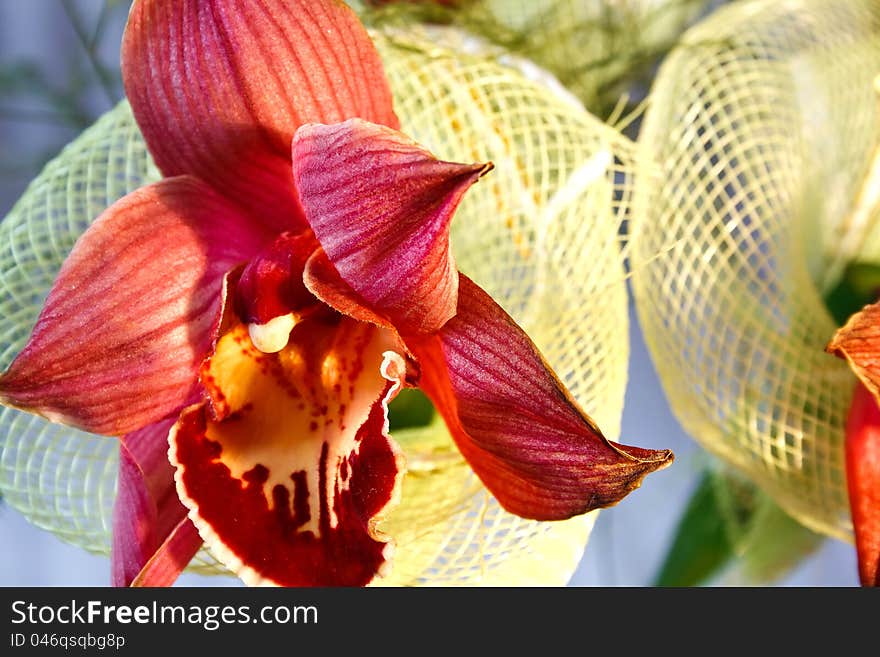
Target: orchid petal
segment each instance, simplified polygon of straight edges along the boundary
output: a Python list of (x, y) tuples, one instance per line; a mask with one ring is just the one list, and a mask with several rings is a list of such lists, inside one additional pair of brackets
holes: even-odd
[(868, 305), (851, 316), (844, 326), (839, 328), (827, 346), (826, 351), (846, 359), (854, 372), (869, 390), (876, 395), (880, 395), (880, 302)]
[(845, 444), (848, 494), (857, 551), (859, 578), (862, 586), (880, 586), (880, 409), (877, 397), (859, 382), (855, 391), (847, 420)]
[(877, 405), (880, 398), (880, 303), (874, 303), (853, 314), (844, 326), (839, 328), (827, 346), (827, 351), (847, 360), (860, 381), (856, 388), (847, 420), (845, 445), (848, 495), (857, 551), (860, 581), (863, 586), (880, 586), (880, 410)]
[(312, 255), (306, 264), (303, 276), (305, 285), (312, 294), (323, 302), (342, 314), (357, 320), (372, 323), (383, 328), (394, 329), (394, 326), (389, 319), (373, 310), (366, 301), (343, 280), (323, 250), (319, 248)]
[(156, 587), (171, 586), (177, 580), (181, 573), (188, 565), (203, 544), (203, 540), (192, 522), (188, 517), (183, 519), (169, 532), (168, 536), (131, 583), (131, 587)]
[(97, 433), (122, 435), (158, 421), (179, 408), (195, 385), (199, 365), (213, 345), (223, 305), (224, 273), (255, 253), (265, 237), (254, 231), (224, 199), (193, 177), (170, 178), (127, 195), (107, 209), (79, 239), (61, 269), (26, 346), (0, 378), (0, 402)]
[(290, 142), (298, 126), (308, 122), (337, 122), (356, 116), (397, 128), (390, 91), (378, 54), (355, 14), (341, 2), (312, 2), (308, 0), (268, 3), (261, 0), (141, 0), (133, 5), (122, 44), (122, 69), (127, 97), (156, 164), (165, 175), (195, 174), (249, 210), (254, 219), (278, 231), (302, 227), (290, 170)]
[(640, 485), (643, 476), (672, 462), (673, 453), (619, 445), (606, 439), (588, 416), (577, 405), (523, 330), (482, 290), (462, 274), (457, 314), (434, 336), (407, 339), (408, 345), (420, 362), (422, 375), (419, 385), (427, 393), (444, 418), (461, 453), (504, 508), (520, 516), (540, 520), (563, 519), (598, 508), (613, 505)]
[(178, 493), (207, 544), (219, 560), (248, 584), (307, 585), (364, 585), (387, 570), (392, 545), (375, 525), (397, 499), (403, 471), (402, 455), (387, 434), (387, 403), (396, 394), (405, 365), (390, 349), (396, 345), (393, 333), (329, 313), (312, 317), (294, 327), (289, 344), (277, 354), (264, 354), (253, 347), (244, 326), (236, 323), (219, 341), (215, 353), (206, 364), (202, 377), (211, 401), (185, 410), (171, 435), (171, 458), (177, 469)]
[(168, 460), (168, 432), (175, 422), (172, 418), (154, 424), (124, 437), (120, 442), (120, 456), (118, 490), (113, 512), (113, 542), (111, 554), (112, 582), (114, 586), (163, 586), (172, 584), (187, 565), (203, 542), (191, 521), (187, 517), (187, 510), (178, 500), (174, 479), (174, 470)]
[(489, 164), (460, 164), (440, 161), (404, 135), (389, 128), (356, 119), (333, 125), (307, 125), (298, 130), (293, 142), (294, 176), (306, 218), (327, 256), (345, 282), (378, 314), (386, 316), (401, 333), (428, 333), (439, 329), (455, 312), (458, 278), (449, 243), (449, 223), (466, 190), (493, 166)]

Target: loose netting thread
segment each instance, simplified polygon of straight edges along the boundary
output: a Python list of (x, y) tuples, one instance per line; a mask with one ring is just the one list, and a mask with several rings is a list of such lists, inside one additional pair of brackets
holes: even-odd
[(818, 532), (850, 541), (851, 535), (843, 458), (844, 424), (855, 380), (844, 362), (823, 352), (836, 326), (822, 299), (839, 278), (844, 264), (856, 258), (880, 263), (878, 211), (857, 207), (880, 141), (880, 119), (873, 79), (880, 71), (880, 4), (869, 0), (756, 0), (727, 5), (689, 31), (657, 73), (638, 143), (644, 162), (653, 162), (637, 176), (630, 246), (636, 264), (665, 249), (666, 255), (633, 271), (633, 288), (638, 316), (670, 404), (686, 430), (707, 449), (743, 471), (799, 521)]
[[(412, 30), (373, 35), (384, 61), (404, 131), (444, 160), (493, 161), (496, 168), (468, 193), (453, 223), (453, 249), (461, 269), (490, 292), (527, 330), (575, 396), (612, 441), (619, 434), (628, 359), (627, 300), (619, 229), (630, 203), (635, 145), (584, 111), (575, 100), (525, 76), (509, 64), (444, 48), (442, 42), (460, 43), (461, 36), (445, 30), (428, 34)], [(380, 583), (394, 585), (560, 585), (567, 582), (582, 556), (596, 514), (553, 523), (526, 521), (503, 511), (462, 460), (441, 422), (395, 433), (407, 456), (409, 471), (403, 484), (402, 503), (384, 525), (397, 542), (392, 575)], [(67, 147), (32, 184), (0, 226), (0, 334), (4, 336), (1, 367), (5, 367), (25, 343), (49, 286), (76, 238), (105, 207), (129, 191), (159, 178), (125, 101)], [(0, 411), (0, 488), (6, 501), (35, 524), (86, 550), (108, 554), (118, 455), (115, 439), (89, 435), (4, 407)], [(209, 552), (202, 550), (190, 566), (192, 572), (225, 573)]]

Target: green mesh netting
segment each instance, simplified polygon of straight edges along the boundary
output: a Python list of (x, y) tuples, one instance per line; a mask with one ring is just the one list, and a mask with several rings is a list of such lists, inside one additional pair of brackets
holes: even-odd
[[(618, 436), (627, 374), (627, 298), (618, 230), (631, 200), (630, 172), (636, 146), (589, 114), (545, 75), (549, 87), (490, 57), (464, 55), (441, 44), (460, 44), (464, 37), (448, 30), (425, 35), (410, 31), (375, 36), (387, 70), (404, 131), (442, 158), (463, 161), (493, 160), (496, 168), (468, 193), (454, 221), (453, 248), (461, 269), (487, 289), (528, 331), (576, 397), (612, 440)], [(393, 573), (383, 584), (431, 584), (560, 585), (568, 581), (580, 559), (596, 514), (556, 523), (529, 522), (504, 512), (462, 461), (443, 426), (395, 432), (407, 455), (409, 470), (403, 486), (402, 504), (384, 526), (397, 540)], [(7, 365), (25, 342), (53, 278), (77, 236), (104, 207), (127, 192), (158, 177), (125, 102), (107, 114), (48, 165), (0, 225), (0, 332), (4, 336), (1, 367)], [(8, 502), (36, 524), (91, 552), (108, 553), (117, 461), (116, 442), (53, 424), (4, 407), (0, 412), (0, 489)], [(190, 569), (205, 573), (223, 572), (209, 552), (199, 552)]]
[(349, 4), (369, 23), (380, 25), (419, 21), (451, 24), (533, 62), (549, 71), (599, 117), (608, 117), (624, 92), (631, 92), (633, 83), (645, 79), (653, 62), (671, 47), (683, 31), (708, 4), (708, 0), (459, 0), (445, 3), (429, 0), (348, 0)]
[(871, 172), (880, 135), (880, 115), (873, 79), (880, 71), (880, 4), (873, 0), (740, 1), (723, 8), (689, 31), (658, 72), (638, 142), (643, 156), (655, 164), (638, 177), (630, 246), (636, 263), (666, 249), (666, 256), (634, 270), (633, 287), (639, 319), (670, 404), (687, 431), (710, 451), (742, 470), (798, 520), (818, 532), (845, 539), (851, 535), (843, 459), (844, 424), (855, 379), (844, 362), (823, 352), (837, 325), (823, 302), (850, 260), (880, 261), (879, 208), (865, 206), (864, 186), (880, 171)]

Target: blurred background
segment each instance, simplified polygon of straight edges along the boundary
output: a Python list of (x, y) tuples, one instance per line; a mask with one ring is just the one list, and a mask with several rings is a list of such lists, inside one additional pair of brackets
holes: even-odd
[[(118, 70), (119, 44), (129, 0), (0, 0), (0, 217), (5, 215), (45, 163), (123, 96)], [(706, 484), (705, 473), (714, 461), (683, 430), (669, 409), (641, 335), (636, 317), (631, 311), (631, 354), (621, 442), (647, 447), (672, 449), (676, 456), (674, 465), (647, 478), (642, 486), (618, 506), (600, 512), (583, 557), (570, 585), (574, 586), (648, 586), (656, 583), (679, 530), (682, 515)], [(29, 524), (17, 511), (0, 503), (0, 586), (103, 586), (109, 583), (109, 560), (66, 544), (53, 535)], [(725, 544), (715, 531), (707, 540), (715, 546), (699, 556), (717, 564), (695, 583), (715, 585), (854, 586), (858, 584), (854, 547), (846, 542), (813, 536), (792, 563), (783, 563), (762, 579), (744, 577), (736, 562), (740, 544)], [(628, 105), (636, 105), (666, 44), (653, 53), (657, 57), (640, 62), (638, 76), (633, 78)], [(184, 575), (177, 585), (239, 585), (235, 578)], [(700, 10), (705, 13), (724, 3), (707, 1)], [(639, 128), (636, 120), (628, 129), (631, 134)]]

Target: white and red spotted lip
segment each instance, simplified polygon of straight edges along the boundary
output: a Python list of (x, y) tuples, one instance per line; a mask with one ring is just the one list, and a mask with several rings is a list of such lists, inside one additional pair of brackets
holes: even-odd
[(186, 409), (171, 431), (169, 457), (176, 469), (177, 492), (200, 534), (217, 558), (248, 584), (300, 586), (363, 585), (388, 572), (393, 546), (390, 539), (378, 530), (379, 522), (398, 501), (404, 469), (403, 453), (388, 435), (387, 405), (399, 389), (407, 364), (393, 350), (396, 340), (392, 332), (350, 319), (312, 318), (294, 330), (290, 345), (277, 354), (262, 354), (250, 344), (245, 326), (238, 324), (222, 337), (202, 379), (212, 400)]

